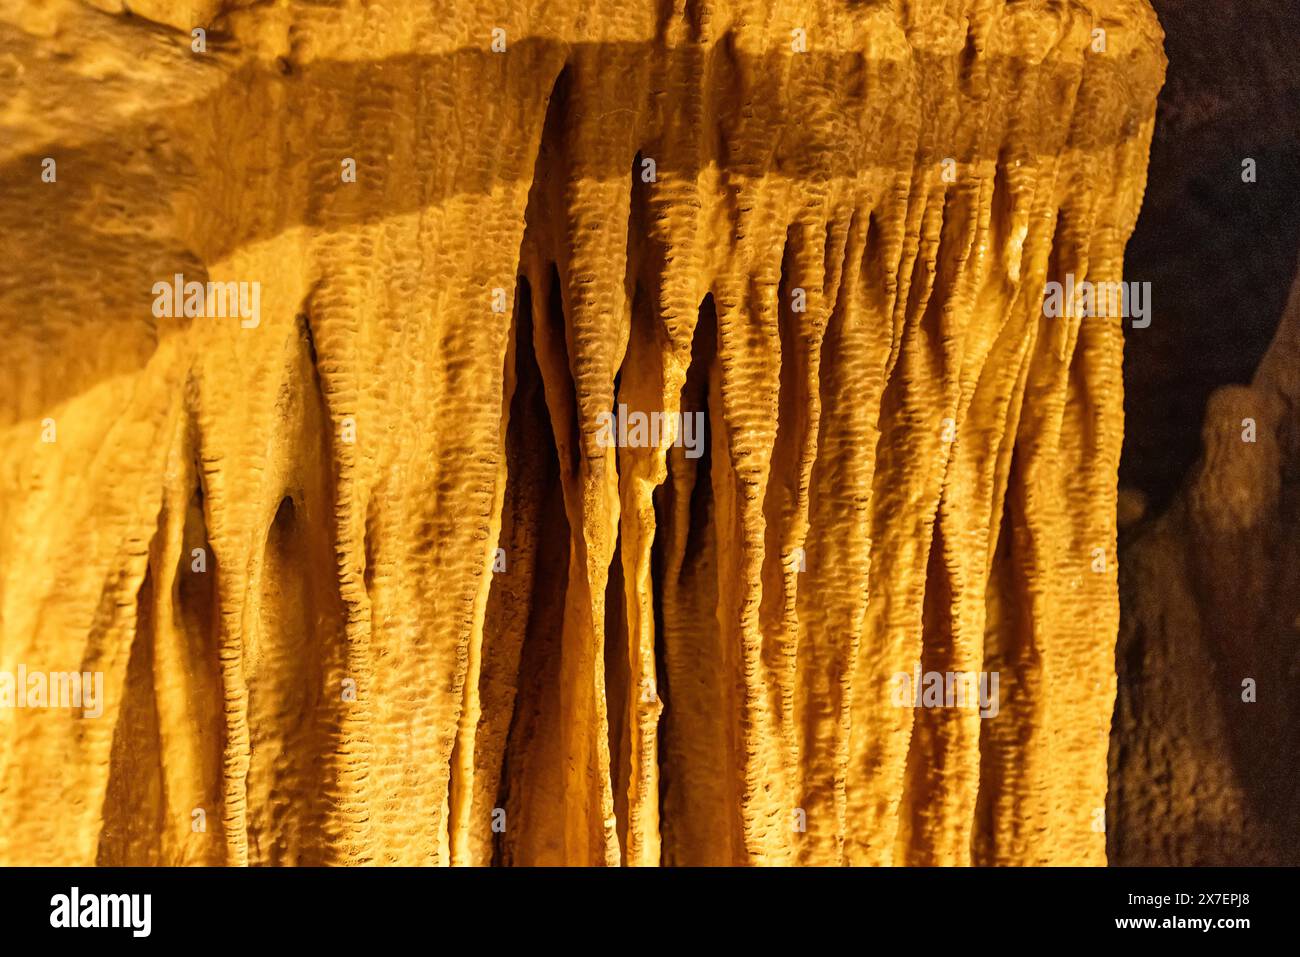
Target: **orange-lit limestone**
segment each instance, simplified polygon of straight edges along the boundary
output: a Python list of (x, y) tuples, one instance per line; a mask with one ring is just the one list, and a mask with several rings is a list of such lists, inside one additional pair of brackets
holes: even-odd
[[(1116, 469), (1122, 431), (1120, 318), (1043, 318), (1043, 284), (1053, 277), (1115, 282), (1140, 203), (1162, 60), (1160, 27), (1144, 1), (775, 2), (347, 2), (340, 5), (8, 0), (1, 6), (0, 207), (0, 672), (103, 673), (102, 716), (69, 707), (0, 707), (0, 863), (817, 864), (1104, 863), (1107, 732), (1114, 694)], [(919, 709), (897, 674), (984, 677), (993, 700)]]

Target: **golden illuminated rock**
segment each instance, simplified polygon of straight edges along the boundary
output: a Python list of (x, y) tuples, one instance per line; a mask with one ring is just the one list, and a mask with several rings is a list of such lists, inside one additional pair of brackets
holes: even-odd
[[(71, 707), (0, 707), (0, 863), (803, 864), (1104, 863), (1107, 736), (1114, 697), (1116, 474), (1122, 431), (1122, 318), (1043, 315), (1048, 281), (1116, 282), (1140, 203), (1162, 60), (1159, 25), (1143, 0), (851, 2), (840, 0), (278, 3), (9, 0), (0, 6), (0, 190), (0, 672), (103, 674), (102, 715)], [(985, 693), (962, 707), (911, 707), (930, 674), (966, 676)]]

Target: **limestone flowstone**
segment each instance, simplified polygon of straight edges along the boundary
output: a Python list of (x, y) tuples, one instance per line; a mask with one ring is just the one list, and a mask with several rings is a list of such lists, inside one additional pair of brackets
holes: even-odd
[[(0, 191), (0, 666), (104, 674), (103, 716), (0, 708), (0, 864), (656, 864), (1104, 863), (1107, 736), (1114, 697), (1116, 472), (1122, 432), (1122, 317), (1043, 314), (1047, 282), (1116, 283), (1141, 200), (1163, 58), (1159, 25), (1144, 0), (850, 2), (843, 0), (281, 3), (11, 0), (0, 6)], [(896, 706), (896, 674), (987, 675), (998, 707)], [(259, 294), (256, 324), (206, 306), (154, 310), (155, 285), (174, 279)], [(695, 442), (607, 442), (611, 417), (691, 423)]]

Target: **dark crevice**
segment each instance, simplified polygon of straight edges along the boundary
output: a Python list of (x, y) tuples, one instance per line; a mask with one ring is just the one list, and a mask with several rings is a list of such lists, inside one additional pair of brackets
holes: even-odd
[[(806, 359), (802, 352), (800, 327), (810, 321), (808, 312), (793, 312), (792, 301), (793, 289), (804, 287), (797, 273), (800, 244), (796, 227), (791, 226), (787, 231), (778, 290), (779, 379), (776, 431), (763, 507), (765, 521), (761, 619), (775, 634), (784, 634), (785, 593), (784, 582), (786, 562), (791, 558), (784, 553), (786, 533), (793, 515), (798, 492), (800, 460), (807, 422)], [(775, 659), (778, 649), (765, 641), (764, 650), (770, 667), (780, 667)]]
[(628, 721), (629, 696), (637, 692), (628, 687), (631, 670), (628, 645), (629, 639), (624, 594), (625, 587), (622, 563), (620, 538), (609, 567), (605, 595), (604, 632), (604, 669), (611, 784), (621, 858), (626, 861), (628, 814), (628, 789), (631, 778), (631, 762)]
[(121, 686), (124, 692), (111, 745), (109, 777), (101, 814), (102, 824), (96, 860), (97, 866), (153, 866), (162, 863), (165, 795), (162, 759), (162, 746), (155, 693), (154, 668), (154, 593), (152, 568), (148, 567), (137, 598), (137, 620), (126, 673)]
[[(656, 690), (663, 705), (658, 734), (659, 805), (662, 865), (706, 863), (692, 832), (692, 816), (704, 813), (714, 818), (739, 809), (714, 807), (712, 794), (701, 794), (699, 789), (730, 773), (714, 738), (721, 724), (710, 724), (703, 732), (710, 740), (700, 745), (699, 711), (722, 714), (729, 705), (721, 696), (726, 679), (718, 667), (698, 668), (698, 661), (717, 661), (712, 613), (716, 605), (716, 583), (709, 588), (714, 560), (712, 538), (714, 517), (711, 426), (709, 414), (710, 384), (716, 349), (716, 310), (711, 293), (701, 303), (680, 407), (683, 415), (702, 414), (703, 421), (701, 457), (686, 459), (683, 448), (669, 448), (667, 479), (654, 493), (656, 535), (650, 551), (655, 624)], [(695, 585), (705, 585), (702, 596), (691, 589)], [(684, 682), (680, 689), (674, 684), (674, 673)], [(700, 765), (702, 750), (708, 767)], [(718, 754), (719, 761), (710, 760), (708, 754)]]
[(561, 276), (557, 265), (552, 263), (548, 286), (548, 311), (549, 319), (546, 332), (562, 363), (562, 385), (565, 395), (562, 407), (572, 410), (568, 422), (569, 430), (569, 474), (576, 475), (579, 471), (582, 452), (577, 407), (576, 388), (572, 375), (567, 338), (568, 326), (563, 301), (563, 290)]
[(484, 639), (484, 673), (480, 686), (489, 687), (494, 683), (493, 670), (517, 662), (514, 677), (494, 680), (511, 683), (514, 699), (505, 745), (497, 807), (506, 810), (506, 830), (494, 832), (493, 864), (543, 864), (563, 852), (564, 803), (562, 769), (564, 761), (559, 692), (562, 622), (568, 579), (570, 531), (565, 510), (557, 449), (535, 349), (531, 287), (521, 280), (516, 314), (515, 381), (507, 438), (507, 476), (501, 546), (507, 550), (508, 572), (494, 578)]
[(682, 414), (700, 413), (704, 424), (701, 455), (695, 464), (695, 479), (691, 494), (689, 530), (684, 552), (683, 564), (688, 565), (697, 557), (704, 545), (704, 529), (713, 522), (712, 447), (713, 424), (710, 418), (709, 398), (711, 367), (716, 349), (717, 323), (716, 309), (711, 292), (703, 300), (692, 344), (692, 356), (682, 397)]

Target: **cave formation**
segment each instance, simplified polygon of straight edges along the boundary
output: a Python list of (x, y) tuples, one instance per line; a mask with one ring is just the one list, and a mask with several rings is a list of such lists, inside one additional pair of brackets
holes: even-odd
[[(12, 0), (1, 7), (0, 322), (0, 669), (104, 675), (103, 715), (62, 708), (0, 708), (0, 864), (1105, 864), (1108, 762), (1142, 780), (1154, 765), (1111, 746), (1117, 665), (1141, 624), (1120, 623), (1117, 480), (1124, 429), (1124, 319), (1042, 314), (1047, 282), (1118, 283), (1143, 198), (1164, 60), (1162, 29), (1147, 2), (757, 0), (264, 4), (208, 0)], [(1184, 555), (1179, 581), (1259, 581), (1296, 506), (1223, 443), (1244, 414), (1258, 417), (1271, 476), (1295, 459), (1283, 426), (1295, 388), (1295, 303), (1254, 383), (1213, 400), (1197, 478), (1135, 548), (1157, 564)], [(921, 674), (998, 676), (996, 718), (977, 709), (899, 706), (897, 677)], [(157, 282), (257, 286), (257, 323), (238, 309), (154, 309)], [(703, 443), (607, 441), (609, 417), (621, 410), (703, 425)], [(1191, 565), (1195, 536), (1235, 536), (1255, 565)], [(1142, 822), (1142, 794), (1109, 787), (1126, 819)], [(1261, 711), (1275, 734), (1295, 719)], [(1122, 701), (1115, 728), (1138, 721)]]

